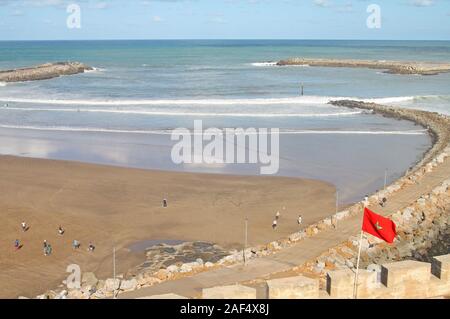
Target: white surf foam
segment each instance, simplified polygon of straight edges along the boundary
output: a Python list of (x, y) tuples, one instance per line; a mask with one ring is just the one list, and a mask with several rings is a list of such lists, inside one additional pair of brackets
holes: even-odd
[(128, 109), (124, 110), (106, 109), (71, 108), (33, 108), (1, 107), (0, 112), (10, 110), (16, 111), (39, 112), (73, 112), (77, 113), (81, 112), (94, 113), (130, 114), (133, 115), (164, 116), (191, 116), (214, 117), (253, 117), (251, 118), (260, 117), (330, 117), (349, 116), (361, 114), (364, 112), (362, 111), (339, 112), (331, 113), (228, 113), (206, 112), (166, 112), (158, 111), (136, 110)]
[(7, 83), (3, 82), (0, 82), (0, 87), (4, 87), (8, 84)]
[(84, 70), (84, 73), (93, 73), (104, 72), (105, 70), (105, 69), (94, 67), (93, 66), (92, 70)]
[[(3, 125), (0, 125), (0, 128), (11, 129), (21, 129), (30, 130), (49, 131), (80, 132), (114, 133), (144, 134), (163, 135), (171, 135), (173, 130), (133, 130), (111, 129), (100, 128), (78, 127), (52, 126), (53, 127), (41, 126)], [(297, 135), (304, 134), (337, 135), (335, 134), (344, 135), (422, 135), (426, 134), (427, 130), (416, 130), (394, 131), (382, 131), (360, 130), (281, 130), (279, 135)]]
[(69, 100), (63, 99), (32, 99), (12, 97), (0, 97), (0, 101), (15, 103), (32, 104), (63, 105), (79, 105), (102, 106), (124, 106), (167, 105), (202, 105), (206, 106), (217, 105), (277, 105), (281, 104), (290, 105), (301, 105), (305, 104), (310, 105), (326, 104), (333, 100), (353, 100), (378, 103), (391, 103), (414, 100), (414, 96), (393, 97), (366, 99), (364, 98), (350, 97), (312, 96), (301, 96), (300, 97), (274, 98), (232, 99), (159, 99), (149, 100), (145, 99), (141, 100), (98, 100), (92, 99), (88, 100), (82, 99), (73, 99)]
[(251, 65), (257, 67), (261, 67), (276, 66), (277, 64), (277, 62), (273, 62), (272, 61), (268, 62), (259, 62), (251, 63)]

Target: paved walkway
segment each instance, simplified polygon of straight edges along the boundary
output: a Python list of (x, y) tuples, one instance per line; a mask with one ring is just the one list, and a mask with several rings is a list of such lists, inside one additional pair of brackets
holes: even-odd
[[(135, 298), (169, 293), (173, 293), (188, 297), (199, 296), (202, 289), (219, 285), (227, 285), (262, 278), (271, 274), (288, 270), (315, 258), (327, 250), (347, 240), (350, 236), (358, 234), (362, 223), (361, 216), (356, 216), (340, 222), (337, 229), (329, 229), (321, 232), (313, 237), (302, 240), (290, 247), (282, 250), (273, 255), (254, 259), (248, 262), (246, 266), (240, 264), (201, 273), (193, 276), (166, 282), (131, 292), (121, 294), (118, 298)], [(389, 199), (386, 207), (382, 208), (378, 206), (373, 208), (378, 214), (389, 215), (409, 205), (422, 195), (428, 193), (434, 188), (450, 177), (450, 161), (448, 157), (445, 162), (423, 177), (419, 183), (411, 185), (398, 192)]]

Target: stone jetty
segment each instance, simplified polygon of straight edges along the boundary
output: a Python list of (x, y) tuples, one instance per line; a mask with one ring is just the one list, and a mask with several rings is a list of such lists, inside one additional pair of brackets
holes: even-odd
[(450, 63), (424, 62), (391, 61), (379, 60), (365, 60), (343, 59), (317, 59), (296, 57), (298, 58), (291, 58), (277, 62), (277, 66), (288, 66), (295, 65), (317, 67), (336, 67), (359, 68), (365, 68), (385, 70), (384, 72), (387, 73), (394, 74), (436, 75), (441, 73), (450, 72)]
[(30, 81), (45, 80), (55, 78), (64, 75), (72, 75), (82, 73), (86, 71), (93, 70), (93, 68), (82, 63), (78, 62), (57, 62), (55, 63), (48, 63), (32, 67), (0, 71), (0, 82), (19, 82)]

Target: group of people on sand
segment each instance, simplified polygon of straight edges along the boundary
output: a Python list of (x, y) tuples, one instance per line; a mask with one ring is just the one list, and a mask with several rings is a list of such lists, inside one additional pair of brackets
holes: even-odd
[[(47, 240), (43, 240), (43, 248), (44, 256), (48, 256), (52, 254), (53, 249), (50, 243), (49, 244)], [(21, 228), (23, 232), (25, 232), (29, 231), (30, 227), (24, 220), (21, 224)], [(18, 238), (14, 242), (14, 248), (17, 250), (21, 249), (23, 246)], [(78, 249), (81, 247), (81, 243), (78, 240), (74, 239), (72, 245), (73, 249)], [(61, 226), (59, 226), (57, 230), (58, 234), (62, 237), (65, 233), (65, 229)], [(88, 248), (88, 251), (92, 252), (96, 249), (95, 248), (94, 244), (90, 241), (87, 250)]]
[[(275, 215), (275, 217), (272, 224), (272, 228), (275, 230), (278, 226), (278, 222), (280, 219), (281, 215), (280, 211), (276, 211), (278, 212)], [(299, 226), (302, 225), (303, 219), (302, 215), (300, 214), (299, 213), (297, 220), (297, 222)], [(283, 207), (283, 211), (286, 210), (286, 207)]]

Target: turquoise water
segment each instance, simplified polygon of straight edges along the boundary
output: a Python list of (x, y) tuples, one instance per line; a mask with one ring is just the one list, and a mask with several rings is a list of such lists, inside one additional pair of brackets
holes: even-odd
[[(365, 113), (331, 106), (325, 103), (334, 98), (348, 98), (373, 99), (378, 102), (450, 113), (450, 74), (423, 77), (385, 74), (378, 70), (338, 68), (276, 67), (271, 62), (294, 56), (394, 60), (450, 61), (450, 42), (429, 41), (216, 41), (118, 41), (0, 42), (0, 69), (6, 69), (56, 61), (80, 61), (97, 68), (92, 72), (45, 81), (0, 85), (0, 134), (0, 153), (27, 156), (75, 160), (135, 167), (240, 174), (257, 174), (256, 168), (247, 165), (207, 166), (176, 166), (170, 162), (169, 130), (179, 127), (192, 128), (194, 119), (203, 119), (205, 127), (264, 127), (281, 129), (281, 166), (279, 175), (318, 178), (336, 184), (346, 200), (353, 200), (382, 186), (385, 168), (389, 168), (389, 179), (393, 180), (417, 161), (430, 144), (429, 137), (411, 123), (391, 120)], [(301, 82), (306, 96), (299, 96)]]

